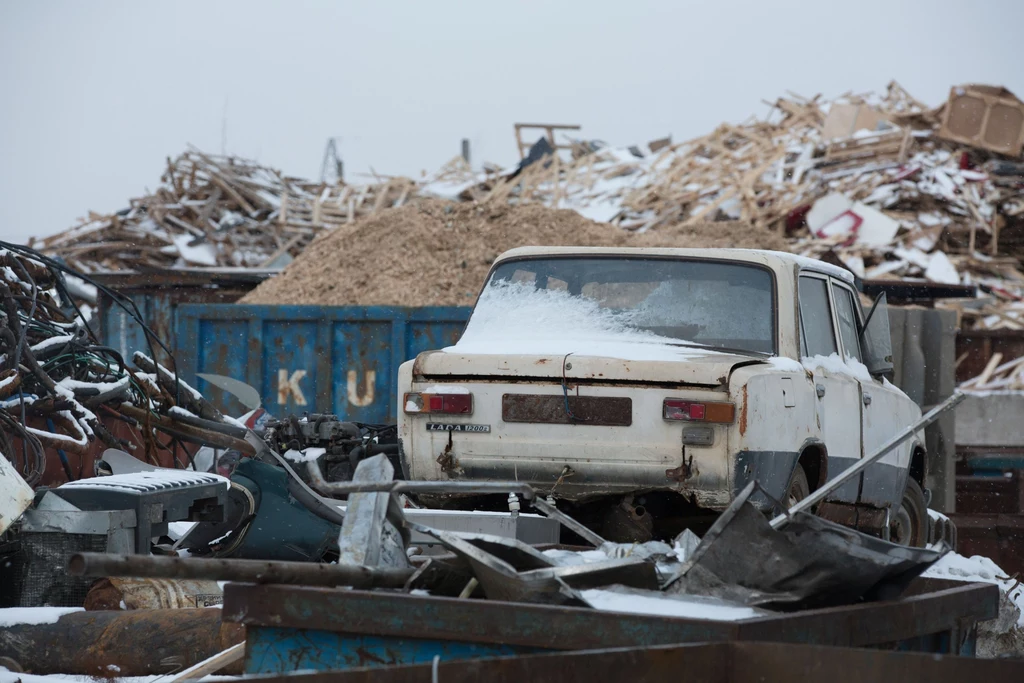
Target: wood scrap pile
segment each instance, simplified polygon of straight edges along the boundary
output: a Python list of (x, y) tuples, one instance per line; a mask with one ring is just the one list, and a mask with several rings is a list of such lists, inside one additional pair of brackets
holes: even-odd
[[(555, 209), (573, 209), (585, 217), (638, 233), (684, 229), (711, 221), (742, 221), (755, 233), (786, 236), (793, 252), (842, 263), (864, 279), (916, 279), (940, 284), (977, 286), (988, 298), (984, 307), (963, 306), (965, 323), (978, 326), (1016, 325), (1014, 309), (1024, 298), (1024, 163), (1008, 155), (1020, 154), (1024, 130), (987, 130), (1015, 119), (1005, 113), (1019, 110), (1024, 121), (1024, 104), (1004, 89), (981, 86), (954, 87), (947, 104), (930, 109), (893, 81), (882, 94), (845, 94), (832, 100), (788, 94), (770, 103), (766, 117), (722, 124), (708, 134), (678, 144), (666, 139), (619, 149), (597, 141), (575, 138), (577, 127), (540, 124), (545, 133), (514, 168), (473, 168), (459, 156), (425, 178), (379, 177), (363, 185), (314, 183), (291, 178), (251, 162), (190, 151), (169, 163), (160, 188), (115, 215), (91, 217), (76, 228), (41, 242), (44, 250), (86, 271), (194, 267), (281, 268), (309, 244), (317, 232), (426, 197), (436, 197), (488, 207), (537, 203)], [(965, 102), (989, 110), (980, 131), (963, 131)]]
[(89, 218), (67, 231), (32, 243), (45, 253), (60, 258), (82, 272), (137, 271), (183, 267), (273, 268), (284, 264), (303, 249), (320, 230), (344, 224), (387, 206), (401, 205), (415, 187), (413, 181), (398, 177), (364, 185), (327, 185), (284, 176), (280, 172), (240, 158), (217, 156), (191, 149), (175, 159), (168, 159), (167, 168), (155, 193), (131, 201), (128, 209), (107, 215), (90, 214)]
[(962, 390), (975, 392), (990, 391), (1015, 391), (1024, 390), (1024, 356), (1002, 363), (1003, 355), (997, 352), (992, 355), (987, 365), (981, 374), (964, 382), (958, 388)]
[[(537, 143), (548, 152), (508, 173), (482, 176), (451, 170), (443, 180), (421, 186), (421, 192), (480, 202), (540, 203), (561, 208), (573, 208), (590, 218), (640, 232), (710, 220), (740, 220), (752, 225), (752, 230), (772, 230), (790, 237), (790, 250), (809, 256), (837, 260), (865, 279), (917, 279), (940, 284), (977, 285), (987, 296), (985, 311), (965, 310), (966, 323), (983, 327), (1015, 325), (1013, 310), (1024, 294), (1021, 260), (1024, 255), (1024, 164), (1011, 162), (993, 152), (989, 143), (965, 144), (962, 136), (950, 132), (949, 104), (930, 110), (893, 81), (883, 94), (847, 94), (831, 101), (788, 95), (773, 102), (767, 119), (721, 125), (708, 135), (651, 151), (642, 147), (616, 148), (577, 141), (569, 155), (559, 155), (544, 137)], [(1001, 105), (1022, 104), (1000, 88)], [(964, 95), (957, 87), (951, 97)], [(1024, 135), (1024, 130), (1002, 136)]]
[[(137, 352), (132, 369), (116, 350), (99, 343), (73, 303), (66, 284), (67, 268), (30, 249), (4, 243), (0, 251), (0, 456), (11, 460), (29, 485), (40, 483), (48, 465), (59, 459), (68, 481), (84, 475), (69, 464), (76, 454), (83, 454), (98, 442), (113, 448), (131, 450), (153, 462), (176, 462), (181, 468), (189, 464), (180, 442), (245, 446), (245, 442), (224, 435), (231, 425), (197, 392), (177, 378), (176, 374)], [(126, 429), (133, 438), (120, 438), (113, 433), (113, 424)], [(157, 438), (157, 429), (170, 439)], [(128, 315), (138, 315), (127, 307)]]

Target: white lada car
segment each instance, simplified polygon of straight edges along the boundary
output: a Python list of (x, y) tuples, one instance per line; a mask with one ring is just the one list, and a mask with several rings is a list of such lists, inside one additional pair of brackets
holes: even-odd
[[(496, 259), (461, 340), (453, 347), (422, 353), (399, 371), (399, 432), (405, 476), (417, 480), (516, 480), (530, 483), (613, 540), (642, 540), (675, 532), (726, 507), (752, 478), (761, 485), (755, 501), (764, 511), (799, 500), (920, 417), (920, 408), (884, 377), (892, 370), (888, 319), (883, 298), (865, 313), (850, 273), (829, 264), (779, 252), (737, 250), (532, 247), (510, 250)], [(923, 545), (928, 533), (923, 434), (919, 434), (821, 502), (816, 514), (908, 544)], [(481, 506), (482, 501), (458, 499), (448, 504)]]

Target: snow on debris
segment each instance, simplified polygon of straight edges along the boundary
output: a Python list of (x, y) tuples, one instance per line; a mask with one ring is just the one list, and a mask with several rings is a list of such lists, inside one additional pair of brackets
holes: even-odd
[(462, 337), (454, 346), (445, 348), (444, 352), (476, 354), (534, 354), (565, 355), (571, 353), (628, 360), (675, 361), (715, 351), (679, 346), (679, 340), (661, 336), (631, 326), (631, 312), (620, 313), (601, 306), (597, 301), (584, 297), (574, 296), (564, 291), (536, 289), (533, 285), (513, 282), (495, 282), (484, 290)]
[(64, 615), (85, 610), (78, 607), (13, 607), (11, 608), (0, 608), (0, 627), (6, 627), (20, 625), (54, 624)]
[(326, 449), (319, 447), (311, 447), (301, 450), (289, 449), (283, 453), (283, 456), (290, 461), (298, 463), (314, 461), (326, 453)]
[(644, 591), (613, 587), (609, 588), (582, 590), (580, 596), (593, 608), (604, 611), (634, 614), (662, 616), (718, 621), (735, 621), (754, 618), (765, 615), (764, 611), (703, 596), (677, 595), (651, 591)]
[(980, 556), (965, 557), (954, 552), (949, 552), (922, 574), (926, 577), (971, 582), (981, 582), (995, 584), (1019, 610), (1018, 627), (1024, 629), (1024, 584), (1012, 578), (989, 558)]
[(61, 488), (114, 488), (118, 489), (129, 488), (142, 491), (156, 489), (163, 489), (179, 486), (202, 485), (223, 482), (226, 487), (230, 489), (230, 480), (220, 475), (211, 473), (199, 473), (182, 470), (162, 468), (150, 471), (91, 478), (64, 483)]

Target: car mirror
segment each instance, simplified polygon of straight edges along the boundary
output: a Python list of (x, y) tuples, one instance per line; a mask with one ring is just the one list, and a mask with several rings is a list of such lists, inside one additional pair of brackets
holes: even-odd
[(881, 292), (875, 300), (866, 318), (865, 324), (861, 333), (861, 340), (864, 356), (864, 362), (871, 374), (875, 376), (891, 374), (894, 369), (889, 320), (887, 309), (887, 300), (885, 292)]

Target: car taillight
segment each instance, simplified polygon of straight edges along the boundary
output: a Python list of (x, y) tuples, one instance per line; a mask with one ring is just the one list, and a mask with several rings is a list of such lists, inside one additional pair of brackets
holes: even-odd
[(459, 414), (472, 414), (472, 395), (468, 393), (407, 393), (404, 398), (405, 412), (412, 414), (422, 413)]
[(667, 420), (707, 422), (714, 423), (732, 423), (735, 416), (735, 407), (732, 403), (722, 402), (709, 402), (691, 401), (679, 399), (665, 399), (663, 403), (663, 418)]

